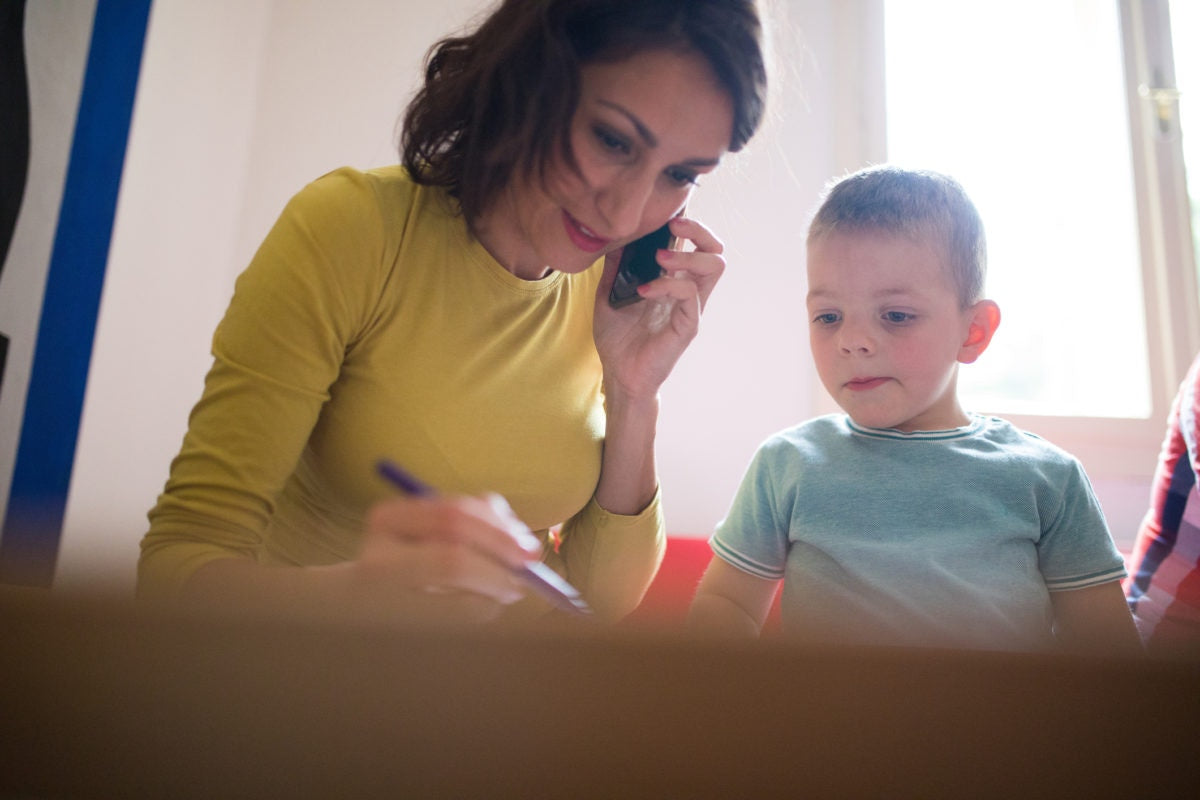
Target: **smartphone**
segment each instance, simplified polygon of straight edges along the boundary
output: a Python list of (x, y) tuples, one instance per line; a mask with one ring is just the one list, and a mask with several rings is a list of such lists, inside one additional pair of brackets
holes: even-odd
[(659, 249), (670, 249), (674, 246), (676, 239), (670, 232), (667, 224), (649, 234), (626, 245), (623, 250), (614, 282), (609, 297), (609, 304), (616, 309), (642, 299), (637, 292), (638, 286), (653, 281), (662, 275), (662, 269), (656, 260), (656, 254)]

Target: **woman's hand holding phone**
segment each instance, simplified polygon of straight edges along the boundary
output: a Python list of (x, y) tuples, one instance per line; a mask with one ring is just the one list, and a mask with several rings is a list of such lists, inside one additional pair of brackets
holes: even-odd
[[(605, 372), (606, 389), (614, 383), (632, 396), (654, 396), (698, 331), (702, 309), (724, 270), (723, 243), (705, 226), (693, 219), (677, 216), (668, 223), (669, 232), (676, 240), (693, 244), (690, 250), (653, 249), (662, 275), (639, 286), (635, 291), (645, 302), (631, 302), (614, 307), (611, 301), (623, 252), (635, 244), (608, 255), (597, 297), (594, 322), (594, 336)], [(661, 312), (661, 303), (670, 304), (669, 316), (655, 325), (654, 317)]]

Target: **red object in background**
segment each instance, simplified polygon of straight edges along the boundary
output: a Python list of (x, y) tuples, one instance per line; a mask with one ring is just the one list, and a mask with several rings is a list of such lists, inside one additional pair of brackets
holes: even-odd
[[(712, 551), (706, 539), (689, 537), (669, 536), (663, 562), (657, 575), (638, 608), (625, 620), (625, 624), (638, 625), (642, 624), (682, 626), (699, 582), (712, 557)], [(779, 630), (780, 598), (778, 592), (763, 628), (763, 635), (776, 634)]]

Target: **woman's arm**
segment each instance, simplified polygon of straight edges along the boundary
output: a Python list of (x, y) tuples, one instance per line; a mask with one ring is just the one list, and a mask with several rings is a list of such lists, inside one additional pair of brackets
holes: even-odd
[(180, 600), (185, 604), (228, 612), (376, 622), (416, 621), (445, 623), (485, 621), (498, 615), (503, 606), (519, 600), (525, 593), (513, 577), (511, 569), (540, 555), (541, 545), (497, 495), (482, 497), (438, 498), (397, 498), (377, 505), (370, 514), (360, 554), (352, 561), (326, 566), (294, 567), (266, 567), (246, 558), (222, 558), (200, 567), (181, 589)]
[[(668, 275), (640, 288), (644, 301), (615, 310), (607, 303), (620, 253), (609, 254), (597, 293), (594, 320), (596, 346), (603, 365), (607, 421), (601, 473), (595, 496), (601, 507), (615, 514), (637, 514), (647, 506), (657, 490), (654, 444), (659, 408), (658, 391), (698, 331), (702, 309), (724, 269), (723, 244), (699, 222), (679, 217), (670, 222), (672, 234), (695, 245), (692, 252), (670, 251), (659, 258)], [(657, 320), (664, 312), (670, 315), (661, 323)]]
[(592, 503), (564, 526), (562, 552), (549, 555), (548, 562), (563, 562), (567, 576), (588, 598), (600, 618), (616, 620), (634, 609), (657, 572), (665, 547), (665, 533), (658, 501), (658, 482), (654, 450), (659, 410), (659, 389), (698, 330), (701, 309), (723, 271), (722, 244), (698, 222), (679, 218), (670, 222), (675, 236), (695, 242), (696, 250), (662, 256), (662, 265), (677, 277), (658, 279), (641, 290), (646, 300), (615, 310), (607, 302), (620, 253), (610, 254), (597, 290), (594, 309), (594, 337), (603, 368), (606, 426), (600, 473)]
[(164, 492), (150, 514), (151, 528), (142, 543), (138, 593), (150, 602), (178, 602), (254, 613), (333, 614), (388, 618), (493, 615), (522, 594), (504, 567), (540, 555), (540, 543), (516, 520), (507, 505), (492, 497), (387, 498), (369, 513), (362, 536), (345, 549), (349, 563), (325, 566), (333, 550), (280, 559), (310, 566), (269, 566), (258, 563), (264, 533), (279, 509), (278, 500), (300, 459), (341, 375), (348, 352), (370, 326), (391, 275), (398, 233), (390, 227), (412, 210), (412, 187), (405, 181), (342, 169), (308, 185), (290, 202), (242, 276), (213, 342), (214, 363)]

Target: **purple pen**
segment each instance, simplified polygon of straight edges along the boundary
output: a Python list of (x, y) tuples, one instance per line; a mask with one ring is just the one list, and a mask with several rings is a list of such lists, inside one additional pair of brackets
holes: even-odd
[[(538, 561), (528, 561), (519, 567), (511, 568), (515, 575), (557, 607), (570, 613), (582, 615), (592, 614), (591, 610), (578, 591), (548, 566)], [(405, 492), (417, 496), (431, 496), (437, 493), (431, 487), (416, 478), (393, 462), (382, 458), (377, 463), (376, 467), (379, 474), (393, 485)]]

